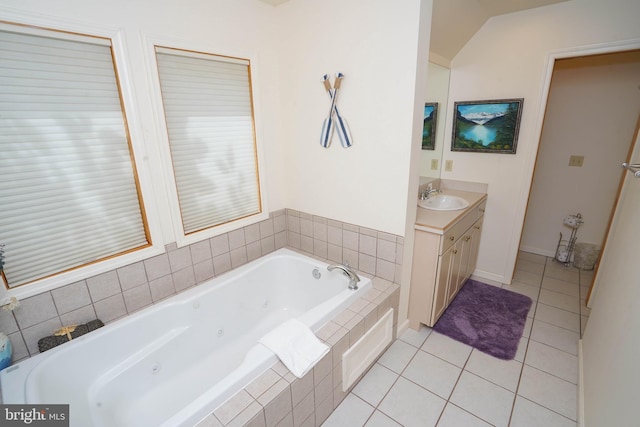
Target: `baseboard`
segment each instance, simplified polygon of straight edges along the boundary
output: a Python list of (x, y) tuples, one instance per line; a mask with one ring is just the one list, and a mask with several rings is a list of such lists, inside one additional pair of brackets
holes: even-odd
[(396, 337), (400, 337), (409, 327), (410, 322), (409, 319), (405, 319), (402, 323), (398, 323), (397, 327), (395, 328), (397, 329), (396, 333)]
[(485, 277), (481, 277), (474, 274), (472, 274), (470, 278), (477, 281), (499, 287), (503, 286), (503, 282), (499, 281), (496, 281)]
[(478, 270), (477, 269), (473, 272), (472, 277), (475, 280), (483, 281), (485, 282), (488, 280), (494, 282), (491, 284), (502, 284), (506, 283), (504, 275), (499, 275), (492, 273), (484, 271)]
[(578, 342), (578, 402), (577, 425), (580, 427), (586, 427), (584, 415), (584, 391), (583, 362), (583, 353), (582, 338)]
[(534, 247), (524, 246), (520, 246), (519, 250), (525, 252), (531, 253), (552, 258), (555, 257), (555, 251), (551, 251), (538, 248)]

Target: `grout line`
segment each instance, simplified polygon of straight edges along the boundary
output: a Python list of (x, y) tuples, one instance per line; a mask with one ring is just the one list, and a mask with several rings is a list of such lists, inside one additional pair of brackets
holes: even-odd
[(542, 282), (545, 276), (544, 274), (546, 270), (549, 258), (546, 258), (540, 281), (540, 285), (532, 319), (533, 319), (531, 330), (529, 332), (522, 361), (522, 366), (515, 391), (514, 392), (514, 397), (511, 410), (509, 417), (508, 425), (511, 425), (514, 413), (516, 400), (518, 396), (518, 392), (521, 384), (522, 376), (526, 362), (527, 355), (532, 334), (534, 325), (536, 312), (537, 312), (538, 304), (542, 290)]
[[(526, 366), (554, 377), (568, 383), (572, 384), (576, 386), (579, 384), (575, 383), (574, 383), (558, 376), (552, 373), (546, 371), (542, 369), (532, 365), (527, 364)], [(573, 355), (573, 356), (577, 358), (577, 356)], [(542, 406), (539, 402), (538, 404)]]
[(561, 416), (567, 420), (576, 423), (577, 421), (578, 420), (574, 420), (554, 410), (542, 405), (541, 404), (530, 399), (524, 396), (519, 395), (519, 397), (545, 409), (558, 415)]
[[(533, 321), (536, 322), (544, 323), (564, 330), (567, 331), (580, 335), (580, 333), (576, 331), (557, 325), (554, 324), (543, 320), (533, 318)], [(575, 315), (579, 316), (577, 313), (569, 312)], [(538, 340), (533, 340), (536, 341)]]

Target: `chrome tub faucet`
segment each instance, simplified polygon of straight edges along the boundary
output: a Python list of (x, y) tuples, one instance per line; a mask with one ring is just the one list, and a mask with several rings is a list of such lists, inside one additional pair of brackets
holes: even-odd
[(355, 271), (351, 268), (347, 262), (343, 264), (339, 264), (329, 265), (327, 268), (328, 271), (332, 271), (336, 269), (340, 270), (345, 275), (349, 278), (349, 284), (348, 288), (351, 290), (357, 290), (358, 288), (357, 284), (360, 280), (360, 278)]

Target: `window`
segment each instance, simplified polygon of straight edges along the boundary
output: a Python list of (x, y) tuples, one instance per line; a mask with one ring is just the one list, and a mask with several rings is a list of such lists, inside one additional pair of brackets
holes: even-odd
[(171, 157), (175, 186), (183, 235), (194, 233), (254, 215), (262, 212), (253, 113), (250, 73), (250, 65), (248, 60), (161, 47), (155, 49)]
[(0, 243), (5, 244), (4, 272), (9, 289), (46, 277), (149, 246), (151, 242), (146, 224), (132, 151), (109, 39), (3, 24), (0, 28), (0, 179)]

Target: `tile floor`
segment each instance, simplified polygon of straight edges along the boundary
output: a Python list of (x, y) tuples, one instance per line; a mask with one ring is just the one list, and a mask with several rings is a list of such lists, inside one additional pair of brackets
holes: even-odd
[(383, 426), (456, 427), (489, 426), (577, 426), (578, 341), (590, 313), (584, 304), (593, 272), (566, 267), (544, 256), (520, 252), (513, 283), (502, 287), (531, 297), (533, 302), (515, 360), (500, 360), (423, 327), (419, 332), (409, 329), (396, 340), (324, 423), (325, 427)]

